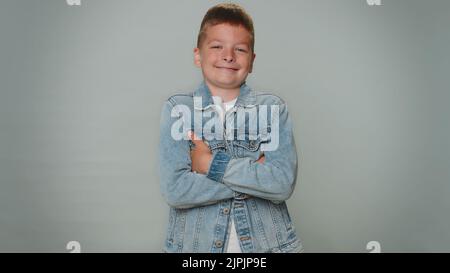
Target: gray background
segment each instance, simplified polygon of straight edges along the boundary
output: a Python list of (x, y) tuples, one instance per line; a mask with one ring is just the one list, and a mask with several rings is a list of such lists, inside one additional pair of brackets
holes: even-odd
[[(160, 195), (157, 166), (159, 115), (163, 100), (173, 93), (192, 90), (201, 80), (200, 71), (194, 67), (192, 53), (201, 19), (208, 8), (219, 1), (157, 1), (81, 0), (81, 6), (68, 6), (64, 0), (0, 0), (0, 251), (66, 251), (66, 243), (73, 240), (80, 241), (82, 252), (127, 251), (159, 252), (163, 244), (168, 208)], [(294, 123), (298, 151), (301, 158), (297, 189), (287, 204), (307, 252), (367, 252), (366, 245), (369, 241), (379, 241), (382, 252), (415, 251), (450, 251), (450, 184), (449, 59), (450, 37), (450, 1), (382, 0), (382, 6), (370, 6), (363, 0), (305, 0), (301, 1), (240, 1), (254, 18), (256, 29), (256, 54), (255, 69), (248, 81), (254, 89), (275, 92), (287, 100)]]

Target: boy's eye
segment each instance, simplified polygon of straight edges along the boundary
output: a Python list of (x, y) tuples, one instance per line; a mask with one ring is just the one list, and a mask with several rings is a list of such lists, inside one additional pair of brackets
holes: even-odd
[(247, 53), (247, 50), (243, 48), (237, 48), (236, 50), (240, 52)]
[(212, 46), (210, 47), (214, 49), (218, 49), (223, 48), (219, 45), (214, 45), (216, 46)]

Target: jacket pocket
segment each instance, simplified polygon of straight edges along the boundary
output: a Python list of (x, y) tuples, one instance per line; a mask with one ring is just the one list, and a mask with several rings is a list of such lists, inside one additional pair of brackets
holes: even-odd
[(256, 160), (260, 157), (262, 153), (260, 152), (261, 144), (270, 142), (270, 135), (268, 132), (270, 132), (270, 127), (267, 132), (256, 134), (257, 133), (250, 133), (246, 132), (242, 134), (235, 133), (237, 139), (233, 141), (234, 156), (239, 158), (244, 157), (251, 157)]

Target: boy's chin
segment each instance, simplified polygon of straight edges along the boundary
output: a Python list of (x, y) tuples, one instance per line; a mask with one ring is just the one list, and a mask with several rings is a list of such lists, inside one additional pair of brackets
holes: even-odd
[(212, 81), (208, 81), (215, 86), (219, 88), (226, 89), (233, 89), (240, 88), (240, 87), (245, 80), (246, 79), (239, 81), (234, 80), (232, 81), (220, 80)]

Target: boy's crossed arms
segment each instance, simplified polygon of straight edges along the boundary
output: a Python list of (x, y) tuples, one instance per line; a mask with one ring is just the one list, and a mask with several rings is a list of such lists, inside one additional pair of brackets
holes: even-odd
[[(212, 154), (207, 144), (192, 135), (190, 137), (196, 147), (192, 150), (186, 141), (177, 141), (170, 137), (171, 125), (175, 120), (164, 120), (161, 124), (161, 142), (160, 146), (161, 160), (161, 190), (169, 205), (178, 208), (189, 208), (216, 203), (222, 200), (234, 198), (240, 193), (269, 200), (275, 203), (283, 202), (291, 196), (295, 185), (297, 169), (297, 156), (292, 131), (292, 124), (288, 116), (286, 104), (281, 104), (280, 109), (280, 136), (278, 149), (274, 151), (265, 151), (265, 154), (256, 161), (252, 158), (247, 157), (239, 158), (232, 158), (227, 152), (219, 152)], [(163, 117), (169, 117), (173, 106), (171, 102), (166, 102), (163, 111)]]
[[(188, 135), (194, 144), (194, 146), (191, 150), (190, 155), (192, 164), (191, 165), (191, 169), (194, 173), (207, 174), (212, 160), (213, 158), (212, 153), (208, 145), (202, 140), (197, 137), (194, 133), (190, 131)], [(265, 156), (263, 155), (255, 162), (262, 164), (265, 160)]]

